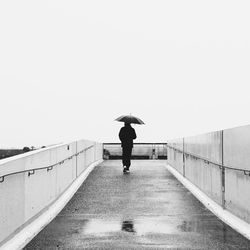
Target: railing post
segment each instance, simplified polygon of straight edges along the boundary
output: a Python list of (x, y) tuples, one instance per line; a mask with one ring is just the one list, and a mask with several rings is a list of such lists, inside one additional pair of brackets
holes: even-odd
[(224, 210), (225, 208), (225, 174), (224, 157), (224, 132), (225, 131), (221, 130), (221, 166), (222, 164), (221, 169), (221, 183), (222, 199), (222, 206)]

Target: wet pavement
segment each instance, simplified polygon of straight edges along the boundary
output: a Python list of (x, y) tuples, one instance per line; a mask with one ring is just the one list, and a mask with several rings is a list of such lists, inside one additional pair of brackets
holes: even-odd
[(121, 161), (114, 160), (104, 162), (95, 168), (71, 200), (58, 216), (46, 227), (26, 246), (24, 250), (45, 249), (214, 249), (250, 249), (250, 241), (243, 237), (221, 221), (202, 205), (165, 167), (166, 161), (162, 160), (132, 160), (131, 173), (126, 175), (122, 173)]

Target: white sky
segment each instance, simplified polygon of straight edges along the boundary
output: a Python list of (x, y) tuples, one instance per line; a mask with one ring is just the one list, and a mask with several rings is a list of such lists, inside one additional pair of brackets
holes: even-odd
[(144, 120), (146, 126), (134, 126), (138, 135), (137, 142), (165, 141), (172, 138), (186, 136), (250, 123), (249, 109), (250, 105), (250, 1), (229, 0), (191, 1), (185, 0), (159, 1), (155, 0), (97, 1), (53, 1), (22, 1), (0, 0), (0, 78), (1, 94), (0, 147), (31, 146), (45, 145), (82, 138), (96, 140), (103, 142), (118, 142), (117, 134), (122, 124), (114, 121), (119, 115), (132, 113)]

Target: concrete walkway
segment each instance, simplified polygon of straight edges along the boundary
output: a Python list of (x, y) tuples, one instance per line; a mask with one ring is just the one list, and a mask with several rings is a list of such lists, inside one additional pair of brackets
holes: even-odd
[(121, 161), (106, 161), (95, 168), (62, 212), (24, 248), (27, 250), (42, 249), (214, 249), (250, 249), (250, 242), (219, 220), (208, 210), (185, 188), (165, 168), (166, 161), (156, 160), (133, 160), (130, 174), (122, 174)]

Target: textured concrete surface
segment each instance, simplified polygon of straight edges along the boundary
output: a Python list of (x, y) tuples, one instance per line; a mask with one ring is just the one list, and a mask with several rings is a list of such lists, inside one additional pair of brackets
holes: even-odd
[(208, 210), (164, 168), (165, 161), (155, 160), (133, 160), (130, 174), (122, 174), (121, 161), (106, 161), (95, 168), (62, 212), (24, 248), (27, 250), (42, 249), (250, 249), (250, 242), (221, 221)]

